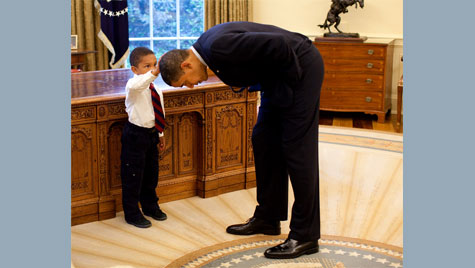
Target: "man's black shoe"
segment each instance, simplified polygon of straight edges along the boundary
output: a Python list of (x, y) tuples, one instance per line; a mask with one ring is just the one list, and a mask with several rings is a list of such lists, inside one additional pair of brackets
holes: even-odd
[(318, 241), (312, 241), (300, 242), (296, 240), (288, 238), (284, 243), (278, 245), (268, 249), (264, 252), (265, 257), (275, 259), (285, 259), (296, 258), (304, 254), (311, 254), (319, 251)]
[(150, 213), (145, 211), (143, 211), (144, 213), (144, 215), (149, 216), (156, 220), (161, 221), (163, 221), (167, 219), (167, 215), (159, 208), (158, 209)]
[(269, 235), (279, 235), (281, 232), (280, 225), (280, 221), (272, 221), (274, 222), (267, 221), (253, 217), (246, 222), (247, 223), (232, 225), (227, 227), (226, 232), (231, 234), (240, 235), (264, 234)]
[(143, 217), (142, 218), (135, 220), (126, 220), (127, 223), (135, 226), (141, 228), (148, 228), (152, 225), (150, 221)]

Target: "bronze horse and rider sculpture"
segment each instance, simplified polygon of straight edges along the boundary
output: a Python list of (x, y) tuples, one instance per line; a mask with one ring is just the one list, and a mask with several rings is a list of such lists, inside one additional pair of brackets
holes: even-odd
[[(329, 32), (324, 34), (324, 36), (332, 36), (355, 37), (359, 37), (359, 34), (351, 33), (344, 33), (337, 27), (340, 23), (341, 19), (339, 14), (343, 13), (347, 13), (348, 11), (347, 7), (354, 5), (356, 9), (359, 5), (362, 9), (364, 6), (364, 0), (332, 0), (332, 3), (329, 11), (328, 11), (326, 19), (324, 23), (318, 26), (324, 29), (328, 29)], [(330, 28), (333, 24), (338, 33), (332, 33)]]

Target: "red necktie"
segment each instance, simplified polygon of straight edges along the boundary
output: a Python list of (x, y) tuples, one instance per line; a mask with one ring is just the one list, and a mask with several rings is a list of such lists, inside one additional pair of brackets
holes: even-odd
[(152, 101), (154, 109), (155, 119), (155, 128), (156, 128), (158, 132), (162, 133), (166, 123), (165, 122), (164, 116), (160, 100), (160, 96), (159, 95), (156, 91), (153, 84), (151, 83), (149, 87), (151, 91)]

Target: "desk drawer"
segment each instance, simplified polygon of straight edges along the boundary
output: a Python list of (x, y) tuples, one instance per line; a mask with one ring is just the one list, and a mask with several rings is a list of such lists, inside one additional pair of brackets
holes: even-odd
[(71, 110), (71, 124), (76, 125), (76, 124), (89, 123), (96, 122), (97, 118), (96, 106), (86, 106), (82, 107), (72, 107)]
[(333, 58), (342, 58), (353, 59), (357, 58), (376, 59), (384, 59), (386, 55), (386, 48), (382, 46), (367, 45), (347, 44), (330, 44), (332, 43), (318, 44), (317, 42), (316, 46), (322, 55)]
[(348, 90), (371, 91), (383, 91), (384, 79), (384, 75), (370, 74), (341, 73), (325, 73), (322, 89), (331, 90)]
[(384, 74), (384, 68), (385, 64), (384, 60), (372, 59), (360, 59), (356, 60), (346, 59), (337, 59), (333, 58), (323, 57), (324, 61), (324, 65), (325, 71), (330, 72), (350, 72), (369, 73), (373, 73)]
[(325, 109), (336, 110), (381, 110), (383, 101), (383, 93), (375, 92), (364, 92), (344, 91), (322, 90), (321, 95), (320, 105), (320, 109), (325, 110)]

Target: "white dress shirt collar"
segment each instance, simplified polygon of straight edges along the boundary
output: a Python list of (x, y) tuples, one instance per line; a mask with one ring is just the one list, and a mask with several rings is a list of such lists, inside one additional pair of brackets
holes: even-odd
[(207, 68), (208, 66), (196, 50), (192, 45), (191, 48), (191, 49), (195, 55), (200, 61), (200, 62), (206, 66)]

